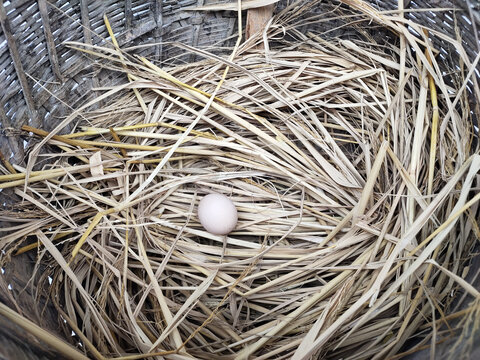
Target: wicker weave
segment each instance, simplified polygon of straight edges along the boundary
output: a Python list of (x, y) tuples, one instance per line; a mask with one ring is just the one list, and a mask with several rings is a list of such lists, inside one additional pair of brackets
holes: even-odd
[[(132, 53), (140, 53), (162, 65), (194, 61), (193, 55), (183, 53), (179, 47), (173, 46), (173, 41), (218, 51), (223, 47), (231, 46), (235, 39), (237, 15), (233, 12), (205, 13), (184, 11), (185, 7), (201, 5), (220, 1), (196, 0), (103, 1), (69, 0), (12, 0), (0, 2), (0, 150), (15, 164), (25, 164), (25, 139), (20, 137), (18, 128), (27, 123), (34, 127), (50, 130), (73, 108), (95, 94), (87, 90), (96, 86), (123, 81), (105, 70), (99, 71), (86, 56), (64, 46), (63, 41), (77, 41), (96, 44), (105, 44), (108, 37), (103, 18), (105, 13), (108, 17), (123, 49), (137, 45), (154, 44), (133, 48)], [(480, 0), (405, 0), (405, 7), (410, 10), (437, 7), (456, 9), (442, 12), (409, 12), (405, 16), (419, 23), (423, 23), (434, 29), (454, 36), (457, 28), (472, 61), (480, 49)], [(35, 289), (30, 286), (25, 287), (33, 270), (34, 259), (26, 255), (21, 258), (16, 258), (10, 267), (0, 274), (0, 301), (12, 306), (11, 297), (15, 297), (23, 309), (31, 309)], [(52, 358), (52, 352), (0, 316), (0, 358), (43, 359)], [(35, 322), (44, 324), (47, 329), (60, 334), (62, 324), (50, 309), (46, 308), (44, 312), (34, 317), (29, 311), (28, 316)], [(445, 61), (445, 69), (452, 70), (451, 59), (456, 54), (442, 42), (434, 45), (441, 50), (440, 57)], [(398, 0), (369, 0), (373, 5), (382, 10), (396, 9)], [(8, 191), (1, 191), (0, 201), (5, 207), (13, 199)], [(333, 24), (323, 23), (318, 25), (327, 30)], [(284, 7), (288, 1), (284, 1), (277, 6)], [(315, 11), (322, 12), (321, 6)]]

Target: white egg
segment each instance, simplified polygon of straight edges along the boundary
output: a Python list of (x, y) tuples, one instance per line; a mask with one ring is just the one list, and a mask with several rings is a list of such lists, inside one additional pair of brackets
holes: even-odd
[(203, 227), (209, 232), (216, 235), (225, 235), (232, 231), (236, 226), (238, 218), (236, 207), (230, 199), (224, 195), (216, 193), (212, 193), (205, 196), (200, 202), (198, 208), (198, 217)]

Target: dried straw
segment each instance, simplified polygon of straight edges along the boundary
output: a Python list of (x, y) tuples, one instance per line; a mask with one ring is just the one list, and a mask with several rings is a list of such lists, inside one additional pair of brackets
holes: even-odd
[[(17, 224), (1, 230), (0, 249), (4, 249), (3, 264), (12, 256), (36, 249), (47, 271), (38, 275), (41, 295), (49, 298), (83, 345), (76, 350), (95, 358), (137, 359), (149, 357), (173, 359), (210, 358), (229, 359), (312, 358), (377, 359), (402, 357), (402, 346), (413, 337), (420, 340), (410, 352), (429, 346), (434, 357), (436, 345), (470, 323), (477, 329), (480, 293), (463, 279), (463, 266), (479, 234), (476, 212), (480, 195), (471, 196), (480, 168), (480, 155), (470, 155), (474, 133), (470, 118), (455, 105), (467, 104), (465, 86), (478, 62), (470, 63), (459, 42), (393, 14), (382, 14), (361, 1), (342, 1), (353, 8), (333, 6), (328, 16), (355, 20), (350, 28), (361, 33), (360, 21), (373, 21), (400, 37), (400, 47), (386, 47), (373, 41), (329, 40), (314, 32), (303, 34), (298, 27), (318, 19), (306, 15), (318, 3), (294, 4), (275, 17), (271, 27), (231, 52), (229, 60), (200, 49), (185, 48), (206, 58), (201, 62), (163, 69), (144, 58), (129, 55), (120, 49), (105, 18), (114, 47), (98, 47), (74, 42), (68, 45), (98, 58), (105, 68), (127, 75), (128, 83), (104, 89), (103, 95), (75, 111), (51, 133), (24, 125), (23, 130), (43, 139), (33, 150), (28, 168), (6, 166), (0, 178), (0, 189), (11, 188), (24, 201), (21, 210), (3, 211), (0, 218)], [(239, 222), (236, 229), (226, 237), (206, 233), (196, 218), (197, 201), (210, 191), (228, 195), (239, 209)], [(429, 36), (438, 37), (459, 49), (460, 59), (468, 70), (458, 85), (446, 85)], [(451, 292), (461, 287), (474, 299), (468, 308), (449, 314)], [(464, 331), (453, 350), (470, 343), (472, 334)], [(266, 39), (278, 39), (260, 52), (249, 50)], [(76, 124), (72, 134), (59, 135), (66, 124)], [(461, 318), (457, 329), (450, 321)], [(416, 31), (418, 38), (408, 31), (407, 26)]]

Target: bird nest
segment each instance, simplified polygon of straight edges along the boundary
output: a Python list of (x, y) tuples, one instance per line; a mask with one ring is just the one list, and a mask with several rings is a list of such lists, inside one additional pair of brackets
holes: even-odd
[[(400, 357), (406, 340), (417, 338), (413, 351), (447, 336), (450, 318), (451, 292), (459, 287), (475, 297), (460, 322), (465, 327), (479, 315), (478, 292), (462, 278), (464, 265), (479, 234), (476, 215), (478, 196), (471, 195), (480, 166), (480, 155), (470, 156), (474, 132), (466, 88), (475, 67), (464, 54), (461, 43), (411, 22), (397, 21), (399, 16), (381, 14), (365, 4), (354, 9), (351, 30), (361, 34), (360, 24), (370, 21), (400, 40), (388, 47), (373, 40), (328, 39), (316, 32), (302, 33), (297, 27), (319, 18), (305, 19), (307, 7), (292, 6), (277, 15), (267, 30), (233, 49), (229, 58), (187, 47), (205, 60), (167, 69), (118, 48), (111, 28), (112, 46), (104, 48), (77, 43), (68, 44), (96, 58), (102, 67), (126, 77), (124, 84), (96, 89), (96, 98), (70, 114), (51, 132), (26, 126), (22, 129), (41, 140), (31, 149), (27, 168), (6, 164), (0, 177), (0, 188), (11, 188), (22, 201), (1, 215), (16, 224), (1, 231), (2, 262), (27, 251), (37, 251), (36, 279), (39, 297), (44, 297), (58, 309), (59, 323), (73, 347), (61, 350), (78, 358), (82, 353), (95, 358), (138, 359), (153, 356), (175, 359), (320, 358), (366, 359)], [(203, 230), (196, 213), (199, 201), (210, 192), (229, 196), (238, 211), (238, 225), (229, 235), (215, 235)], [(444, 83), (445, 66), (437, 62), (437, 51), (429, 39), (436, 36), (457, 47), (462, 70), (458, 82)], [(340, 7), (332, 8), (331, 18), (346, 16)], [(466, 330), (456, 345), (468, 343)], [(68, 135), (61, 131), (68, 125), (73, 130)]]

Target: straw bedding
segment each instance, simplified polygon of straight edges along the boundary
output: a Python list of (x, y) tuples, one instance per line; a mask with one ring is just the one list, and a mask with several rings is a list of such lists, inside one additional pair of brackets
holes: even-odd
[[(361, 27), (370, 20), (387, 29), (392, 37), (403, 36), (403, 40), (388, 47), (369, 38), (354, 42), (347, 39), (326, 40), (321, 34), (300, 32), (299, 26), (319, 19), (304, 17), (316, 4), (289, 7), (275, 18), (266, 35), (274, 41), (264, 50), (251, 50), (265, 39), (261, 33), (233, 51), (229, 60), (197, 49), (186, 49), (206, 58), (199, 62), (161, 70), (147, 59), (131, 56), (114, 45), (102, 48), (73, 43), (69, 45), (96, 57), (103, 68), (125, 74), (125, 84), (97, 90), (98, 97), (73, 112), (52, 133), (26, 126), (22, 129), (38, 139), (26, 169), (1, 167), (0, 188), (10, 188), (23, 201), (0, 215), (15, 225), (1, 230), (2, 263), (24, 251), (37, 251), (38, 297), (46, 297), (59, 311), (59, 323), (78, 352), (86, 352), (90, 357), (141, 358), (146, 355), (177, 359), (195, 358), (256, 359), (306, 358), (360, 359), (401, 357), (406, 341), (416, 339), (413, 351), (429, 345), (435, 355), (435, 344), (464, 329), (451, 351), (467, 351), (479, 309), (479, 292), (461, 278), (478, 234), (476, 191), (480, 161), (478, 154), (470, 156), (474, 135), (466, 87), (476, 63), (471, 64), (457, 41), (430, 32), (457, 47), (462, 71), (447, 85), (443, 79), (446, 69), (437, 65), (436, 50), (422, 27), (409, 22), (413, 35), (397, 15), (382, 15), (359, 1), (344, 1), (352, 7), (331, 7), (330, 18), (352, 16), (351, 30), (365, 37)], [(227, 236), (211, 235), (202, 228), (195, 213), (199, 199), (211, 192), (226, 194), (239, 210), (239, 225)], [(452, 293), (461, 288), (470, 296), (468, 309), (452, 313)], [(73, 127), (70, 134), (59, 135), (66, 125)], [(450, 324), (453, 318), (461, 318), (458, 328)]]

